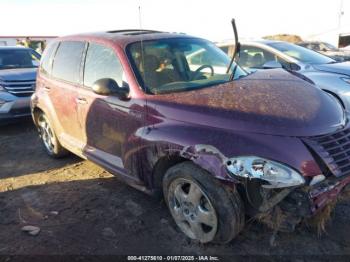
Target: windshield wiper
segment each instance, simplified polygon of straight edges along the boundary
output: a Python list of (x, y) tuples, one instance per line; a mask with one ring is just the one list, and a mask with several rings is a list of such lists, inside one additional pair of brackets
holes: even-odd
[[(235, 22), (235, 21), (234, 17), (231, 21), (232, 27), (233, 27), (235, 42), (234, 52), (231, 60), (226, 72), (226, 74), (228, 74), (232, 65), (235, 60), (237, 52), (238, 54), (240, 50), (240, 44), (238, 41), (238, 34)], [(235, 78), (234, 77), (237, 67), (237, 62), (236, 62), (231, 74), (229, 78), (229, 81), (231, 81)]]

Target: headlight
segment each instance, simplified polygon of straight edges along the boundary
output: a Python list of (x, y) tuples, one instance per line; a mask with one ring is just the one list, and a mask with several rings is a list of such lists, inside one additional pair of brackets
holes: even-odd
[(340, 77), (340, 79), (344, 81), (348, 84), (350, 84), (350, 78), (344, 77)]
[(305, 182), (304, 178), (300, 174), (294, 170), (280, 163), (262, 158), (251, 156), (246, 157), (238, 157), (229, 159), (226, 164), (229, 171), (232, 175), (251, 179), (254, 178), (263, 180), (269, 183), (263, 185), (263, 187), (270, 188), (281, 188), (285, 187), (298, 186), (304, 184)]
[(0, 91), (5, 91), (4, 87), (0, 84)]

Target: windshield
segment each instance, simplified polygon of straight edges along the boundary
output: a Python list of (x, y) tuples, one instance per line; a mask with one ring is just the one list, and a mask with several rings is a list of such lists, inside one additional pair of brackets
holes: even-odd
[(268, 45), (278, 50), (291, 57), (292, 57), (301, 62), (309, 64), (322, 64), (331, 63), (335, 62), (335, 60), (316, 52), (306, 48), (297, 45), (291, 44), (289, 43), (279, 42), (277, 43), (269, 43)]
[(7, 49), (1, 50), (0, 48), (0, 69), (24, 68), (33, 68), (38, 67), (39, 63), (40, 57), (38, 54), (31, 50), (27, 49)]
[[(210, 42), (201, 39), (183, 38), (170, 38), (147, 41), (133, 43), (128, 46), (127, 53), (132, 65), (141, 85), (147, 92), (155, 94), (191, 90), (199, 88), (211, 86), (229, 81), (230, 75), (235, 65), (232, 66), (229, 74), (225, 74), (231, 59), (220, 49)], [(234, 79), (244, 76), (247, 73), (237, 66)]]

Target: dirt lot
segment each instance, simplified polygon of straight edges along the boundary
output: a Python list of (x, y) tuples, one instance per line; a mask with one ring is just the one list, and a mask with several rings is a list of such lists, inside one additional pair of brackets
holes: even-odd
[[(294, 234), (280, 233), (276, 236), (274, 243), (271, 243), (272, 231), (255, 221), (250, 221), (238, 238), (226, 245), (201, 245), (184, 237), (174, 224), (164, 204), (120, 182), (107, 172), (88, 161), (84, 161), (72, 155), (64, 159), (56, 160), (48, 158), (30, 121), (0, 127), (0, 255), (37, 254), (47, 255), (60, 254), (100, 255), (105, 254), (146, 255), (163, 254), (220, 255), (277, 255), (277, 259), (290, 255), (320, 255), (322, 259), (326, 255), (350, 255), (350, 201), (338, 206), (333, 216), (333, 221), (327, 228), (327, 232), (319, 237), (313, 228), (301, 227)], [(42, 231), (34, 237), (20, 230), (25, 225), (39, 226)]]

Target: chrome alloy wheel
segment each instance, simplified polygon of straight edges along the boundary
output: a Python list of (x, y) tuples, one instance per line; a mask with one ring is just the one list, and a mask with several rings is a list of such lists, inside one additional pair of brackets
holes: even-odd
[(54, 134), (45, 116), (43, 115), (41, 115), (38, 120), (39, 129), (39, 133), (46, 148), (50, 153), (53, 153), (54, 151), (54, 145), (53, 141), (54, 137)]
[(218, 220), (216, 212), (210, 200), (197, 183), (183, 178), (178, 178), (171, 182), (168, 193), (168, 202), (171, 213), (176, 223), (180, 228), (189, 238), (196, 239), (203, 243), (212, 241), (217, 231), (218, 224)]

